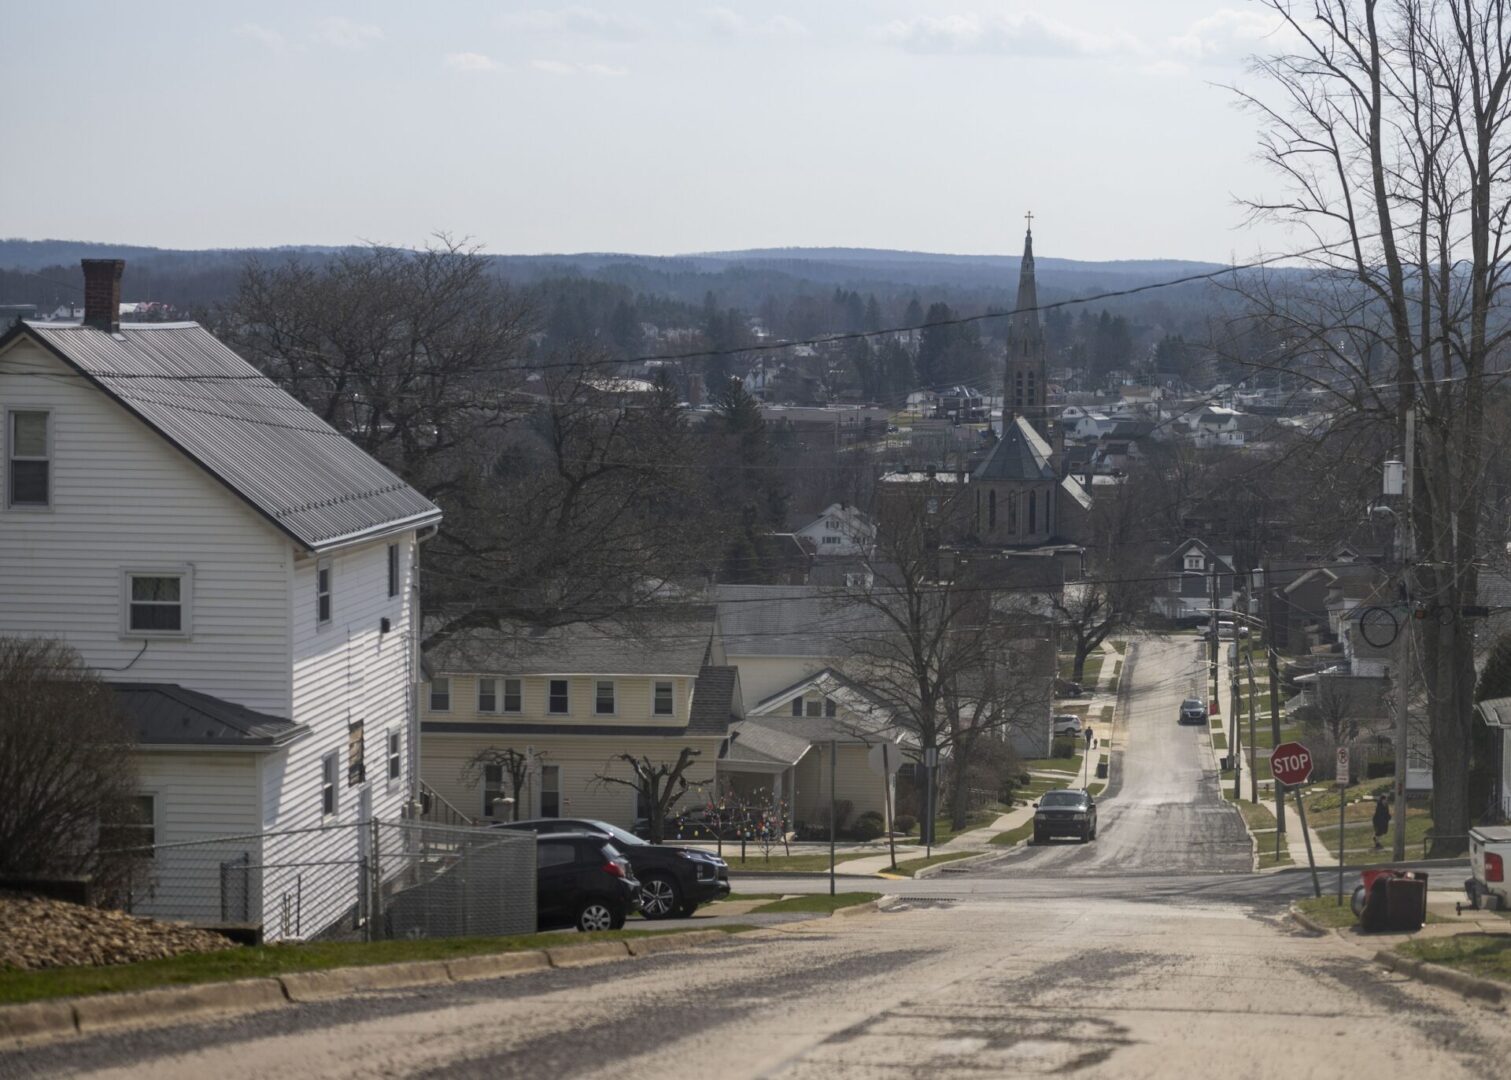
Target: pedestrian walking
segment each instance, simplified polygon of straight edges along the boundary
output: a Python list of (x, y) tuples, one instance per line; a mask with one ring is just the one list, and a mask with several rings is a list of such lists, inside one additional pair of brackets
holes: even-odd
[(1386, 835), (1389, 830), (1392, 819), (1392, 815), (1386, 796), (1382, 795), (1377, 798), (1377, 804), (1373, 815), (1374, 849), (1378, 850), (1382, 849), (1381, 838)]

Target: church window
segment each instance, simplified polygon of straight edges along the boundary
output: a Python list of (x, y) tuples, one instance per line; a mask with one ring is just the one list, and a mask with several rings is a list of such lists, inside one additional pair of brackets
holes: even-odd
[(1010, 493), (1008, 497), (1008, 530), (1010, 534), (1016, 535), (1018, 531), (1018, 497), (1016, 493)]
[(991, 490), (988, 494), (988, 528), (994, 530), (996, 525), (997, 508), (996, 505), (996, 490)]
[(1037, 533), (1037, 492), (1030, 491), (1028, 494), (1027, 515), (1027, 530), (1029, 534)]

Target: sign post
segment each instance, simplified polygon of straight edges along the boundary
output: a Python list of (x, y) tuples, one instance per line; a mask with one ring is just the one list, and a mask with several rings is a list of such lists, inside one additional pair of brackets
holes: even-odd
[(1271, 759), (1272, 773), (1277, 782), (1294, 791), (1299, 818), (1305, 843), (1315, 896), (1321, 898), (1320, 884), (1306, 816), (1305, 806), (1300, 787), (1310, 779), (1313, 765), (1312, 755), (1304, 745), (1298, 742), (1285, 742), (1273, 749)]
[(934, 772), (938, 758), (938, 750), (932, 746), (924, 749), (925, 783), (926, 781), (924, 816), (920, 829), (925, 835), (926, 857), (931, 857), (934, 834)]
[(895, 834), (892, 799), (892, 777), (901, 767), (901, 757), (898, 747), (888, 740), (884, 740), (868, 751), (868, 762), (872, 770), (883, 778), (888, 835), (891, 859), (891, 869), (896, 870)]

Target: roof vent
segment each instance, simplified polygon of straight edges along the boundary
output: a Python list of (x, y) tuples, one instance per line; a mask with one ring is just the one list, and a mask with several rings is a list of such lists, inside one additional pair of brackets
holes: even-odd
[(126, 261), (119, 259), (82, 259), (81, 263), (85, 280), (83, 325), (113, 333), (120, 329), (120, 313), (121, 281)]

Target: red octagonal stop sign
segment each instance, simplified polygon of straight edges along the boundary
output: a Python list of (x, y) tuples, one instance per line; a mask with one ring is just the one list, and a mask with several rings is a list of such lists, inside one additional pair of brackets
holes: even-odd
[(1300, 742), (1286, 742), (1274, 748), (1271, 758), (1271, 771), (1277, 781), (1289, 787), (1300, 785), (1307, 782), (1312, 772), (1313, 760), (1310, 751)]

